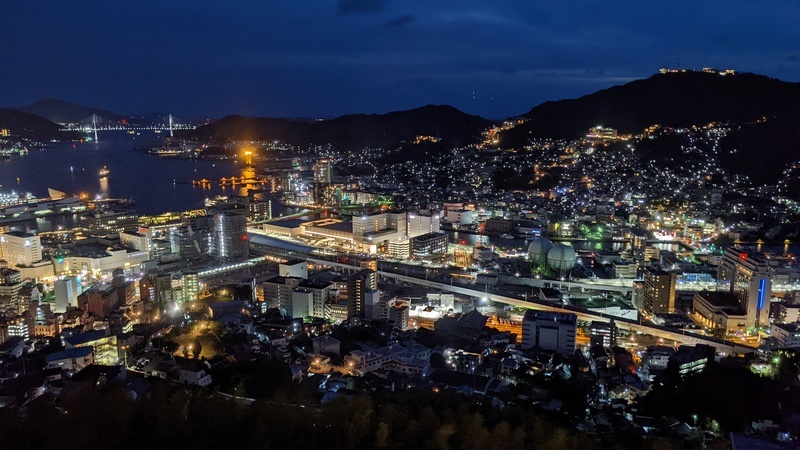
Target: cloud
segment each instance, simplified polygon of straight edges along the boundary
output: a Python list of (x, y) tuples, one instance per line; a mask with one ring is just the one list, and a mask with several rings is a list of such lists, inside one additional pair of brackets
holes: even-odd
[(395, 27), (405, 26), (414, 20), (414, 16), (410, 14), (406, 14), (408, 15), (403, 15), (393, 19), (389, 20), (385, 23), (386, 26)]
[(337, 7), (340, 14), (359, 13), (370, 14), (380, 12), (385, 7), (386, 0), (338, 0)]

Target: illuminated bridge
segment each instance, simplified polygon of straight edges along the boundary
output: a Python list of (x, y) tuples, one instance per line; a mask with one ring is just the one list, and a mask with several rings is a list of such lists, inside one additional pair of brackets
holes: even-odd
[(195, 129), (196, 126), (185, 122), (171, 114), (160, 118), (160, 122), (156, 122), (147, 124), (139, 124), (111, 121), (96, 114), (94, 114), (75, 124), (65, 124), (61, 131), (77, 131), (95, 134), (93, 139), (98, 140), (98, 131), (145, 131), (149, 130), (156, 131), (169, 131), (172, 138), (174, 130), (189, 129)]

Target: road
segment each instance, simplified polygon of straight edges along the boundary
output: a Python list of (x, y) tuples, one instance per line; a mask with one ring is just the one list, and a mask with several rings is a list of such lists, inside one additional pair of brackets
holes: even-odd
[[(618, 327), (636, 333), (640, 332), (689, 345), (703, 344), (715, 347), (718, 352), (726, 355), (748, 353), (756, 350), (742, 342), (733, 342), (683, 331), (678, 331), (665, 327), (622, 318), (571, 306), (559, 306), (536, 300), (524, 300), (506, 296), (494, 291), (475, 289), (463, 285), (442, 283), (437, 281), (411, 275), (406, 275), (385, 270), (378, 270), (379, 276), (400, 282), (412, 284), (446, 292), (450, 292), (525, 309), (532, 309), (556, 312), (570, 312), (578, 315), (578, 320), (607, 322), (613, 319)], [(309, 257), (308, 261), (320, 265), (334, 267), (349, 270), (361, 270), (351, 264), (345, 264), (317, 258)]]

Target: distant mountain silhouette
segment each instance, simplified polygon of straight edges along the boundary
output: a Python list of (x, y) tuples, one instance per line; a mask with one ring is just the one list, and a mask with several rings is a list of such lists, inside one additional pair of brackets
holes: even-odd
[(4, 108), (0, 108), (0, 128), (9, 129), (12, 135), (40, 141), (46, 141), (54, 139), (62, 140), (75, 139), (80, 139), (80, 133), (60, 132), (60, 126), (42, 117), (32, 114), (11, 109)]
[(84, 106), (58, 99), (48, 98), (23, 106), (13, 108), (21, 111), (38, 115), (56, 123), (77, 123), (95, 114), (101, 117), (105, 120), (114, 121), (119, 121), (127, 118), (126, 117), (100, 108)]
[[(800, 160), (800, 83), (787, 82), (749, 73), (723, 76), (700, 72), (663, 73), (574, 99), (545, 102), (522, 115), (530, 121), (500, 134), (501, 148), (517, 148), (525, 145), (530, 137), (577, 138), (585, 135), (590, 127), (600, 125), (618, 129), (620, 133), (639, 133), (647, 126), (657, 124), (674, 127), (685, 127), (723, 121), (733, 125), (732, 132), (721, 141), (722, 166), (737, 173), (745, 174), (758, 183), (773, 183), (787, 163)], [(766, 117), (766, 122), (755, 122)]]
[(675, 127), (683, 127), (721, 121), (739, 123), (751, 122), (763, 117), (771, 118), (797, 116), (800, 103), (800, 83), (792, 83), (753, 74), (720, 75), (700, 72), (656, 74), (648, 78), (609, 88), (575, 99), (546, 102), (533, 108), (522, 116), (529, 118), (529, 122), (501, 134), (501, 144), (504, 148), (524, 145), (529, 137), (576, 138), (585, 135), (590, 127), (600, 125), (618, 129), (622, 133), (638, 133), (649, 125), (658, 124)]
[(300, 146), (330, 144), (337, 148), (345, 149), (371, 147), (396, 147), (402, 142), (412, 141), (419, 135), (439, 137), (445, 143), (451, 146), (458, 146), (473, 143), (484, 129), (490, 126), (493, 122), (480, 117), (464, 113), (453, 107), (444, 105), (429, 105), (420, 108), (383, 114), (358, 114), (341, 116), (333, 119), (316, 121), (229, 116), (193, 131), (189, 135), (206, 140), (280, 140), (287, 143)]

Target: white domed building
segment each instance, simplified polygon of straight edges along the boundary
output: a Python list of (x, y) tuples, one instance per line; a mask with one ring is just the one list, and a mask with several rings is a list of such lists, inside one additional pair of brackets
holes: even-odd
[(547, 254), (547, 262), (550, 269), (558, 274), (558, 276), (565, 276), (570, 270), (574, 268), (577, 262), (577, 255), (573, 248), (565, 244), (558, 244), (551, 248)]
[(530, 243), (528, 250), (528, 257), (532, 264), (533, 270), (536, 271), (546, 272), (548, 261), (548, 252), (552, 249), (554, 245), (550, 240), (543, 238), (537, 238)]

